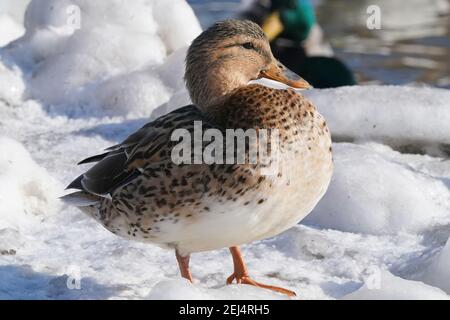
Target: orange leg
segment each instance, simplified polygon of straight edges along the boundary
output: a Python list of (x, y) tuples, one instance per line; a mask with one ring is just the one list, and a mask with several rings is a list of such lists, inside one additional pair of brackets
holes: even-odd
[(287, 295), (291, 297), (296, 296), (295, 292), (283, 288), (262, 284), (257, 282), (251, 279), (248, 273), (248, 270), (243, 259), (241, 252), (239, 247), (233, 247), (229, 249), (233, 257), (234, 269), (234, 274), (227, 279), (227, 284), (230, 285), (236, 280), (237, 284), (243, 284), (250, 285), (278, 292)]
[(189, 265), (190, 257), (189, 255), (185, 257), (181, 256), (176, 250), (176, 256), (179, 266), (179, 267), (182, 277), (188, 280), (192, 283), (193, 283), (193, 280), (192, 275), (189, 269)]

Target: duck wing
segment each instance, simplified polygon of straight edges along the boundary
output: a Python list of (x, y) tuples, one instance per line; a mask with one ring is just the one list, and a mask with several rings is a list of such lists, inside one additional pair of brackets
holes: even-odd
[[(85, 173), (73, 181), (67, 188), (81, 190), (88, 193), (103, 196), (114, 193), (114, 191), (128, 184), (141, 175), (146, 166), (167, 159), (161, 159), (161, 155), (160, 151), (165, 148), (170, 147), (172, 143), (171, 138), (173, 131), (179, 128), (192, 128), (194, 121), (205, 121), (204, 117), (195, 106), (191, 105), (179, 109), (147, 124), (119, 144), (107, 149), (105, 153), (88, 158), (78, 164), (96, 163), (93, 167)], [(166, 158), (170, 157), (170, 152), (166, 152)]]

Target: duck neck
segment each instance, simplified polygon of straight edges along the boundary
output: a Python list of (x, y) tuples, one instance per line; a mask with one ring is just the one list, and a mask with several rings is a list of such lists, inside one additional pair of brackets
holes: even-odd
[(219, 59), (218, 61), (210, 63), (206, 62), (188, 66), (186, 72), (186, 84), (190, 94), (192, 101), (202, 112), (207, 113), (211, 110), (216, 109), (226, 103), (232, 93), (237, 89), (245, 86), (248, 84), (248, 80), (243, 72), (235, 72), (239, 70), (227, 68)]

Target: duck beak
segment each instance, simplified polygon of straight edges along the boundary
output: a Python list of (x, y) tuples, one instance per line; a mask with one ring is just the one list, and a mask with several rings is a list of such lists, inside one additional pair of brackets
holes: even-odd
[(261, 71), (260, 78), (264, 78), (280, 82), (289, 86), (296, 89), (312, 89), (313, 87), (305, 80), (287, 68), (282, 64), (277, 61), (272, 63), (268, 69)]

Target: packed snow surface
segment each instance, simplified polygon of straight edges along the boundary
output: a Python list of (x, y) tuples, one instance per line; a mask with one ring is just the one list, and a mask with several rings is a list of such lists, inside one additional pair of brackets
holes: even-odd
[(10, 42), (20, 37), (25, 33), (24, 22), (24, 16), (25, 10), (30, 0), (18, 0), (14, 1), (1, 1), (0, 4), (0, 47), (6, 45)]
[(60, 208), (57, 198), (61, 186), (46, 170), (35, 163), (25, 148), (19, 143), (8, 138), (0, 137), (0, 200), (2, 204), (0, 211), (0, 229), (12, 228), (16, 228), (20, 229), (26, 226), (38, 223), (47, 216), (54, 213)]
[(449, 300), (449, 296), (441, 290), (416, 281), (409, 281), (394, 276), (388, 272), (385, 271), (380, 273), (379, 279), (375, 279), (365, 285), (357, 291), (346, 296), (344, 299), (349, 300)]
[(422, 143), (432, 145), (446, 144), (450, 146), (450, 130), (448, 125), (450, 121), (449, 103), (450, 99), (450, 90), (426, 88), (404, 87), (350, 87), (341, 89), (338, 97), (333, 90), (318, 90), (306, 95), (314, 101), (324, 115), (329, 121), (330, 128), (338, 139), (371, 140), (400, 145)]
[[(273, 292), (246, 286), (224, 286), (225, 280), (232, 272), (232, 262), (227, 249), (193, 255), (191, 264), (196, 283), (192, 285), (181, 279), (173, 253), (153, 246), (124, 240), (116, 237), (77, 210), (57, 201), (67, 183), (87, 168), (75, 166), (78, 161), (120, 141), (153, 117), (190, 102), (183, 84), (183, 62), (187, 46), (201, 30), (189, 6), (182, 0), (137, 0), (132, 2), (116, 0), (32, 0), (25, 15), (26, 1), (2, 1), (0, 27), (15, 25), (5, 39), (12, 40), (26, 33), (0, 51), (0, 211), (0, 299), (287, 299)], [(355, 87), (304, 92), (327, 118), (334, 135), (335, 174), (328, 193), (308, 218), (300, 225), (277, 237), (245, 246), (243, 250), (252, 276), (259, 281), (296, 290), (300, 299), (448, 299), (450, 291), (450, 162), (448, 155), (450, 140), (450, 98), (448, 91), (429, 88), (387, 87)], [(77, 7), (81, 12), (81, 29), (74, 28), (73, 19)]]

